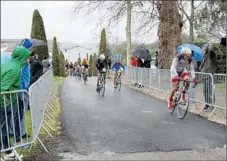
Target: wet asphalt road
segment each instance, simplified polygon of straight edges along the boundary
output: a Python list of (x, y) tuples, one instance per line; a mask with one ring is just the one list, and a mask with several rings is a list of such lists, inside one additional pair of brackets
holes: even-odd
[(106, 90), (104, 98), (100, 96), (95, 92), (96, 85), (95, 78), (89, 78), (87, 85), (84, 85), (82, 80), (80, 81), (74, 78), (70, 78), (65, 80), (62, 86), (61, 93), (62, 113), (63, 111), (64, 132), (70, 142), (75, 148), (75, 152), (82, 154), (89, 154), (93, 152), (106, 152), (108, 151), (118, 153), (144, 152), (159, 151), (173, 151), (192, 150), (211, 149), (217, 147), (222, 147), (226, 142), (226, 127), (221, 125), (216, 124), (204, 119), (189, 113), (184, 120), (177, 119), (176, 116), (168, 114), (167, 104), (162, 101), (137, 92), (129, 88), (123, 87), (120, 92), (114, 91), (113, 88), (112, 81), (108, 80), (106, 86)]

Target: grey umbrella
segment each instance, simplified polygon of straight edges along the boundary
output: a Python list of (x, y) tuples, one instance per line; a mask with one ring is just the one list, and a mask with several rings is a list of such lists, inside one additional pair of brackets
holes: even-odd
[(26, 39), (28, 38), (24, 39), (17, 45), (19, 45), (23, 46), (30, 50), (32, 50), (33, 47), (41, 46), (45, 46), (48, 44), (42, 40), (38, 39)]
[(31, 43), (32, 41), (32, 45), (33, 47), (40, 46), (45, 46), (48, 44), (42, 40), (38, 39), (30, 39)]
[(132, 52), (130, 52), (132, 56), (134, 56), (142, 60), (142, 59), (146, 60), (147, 59), (149, 55), (149, 51), (147, 49), (143, 48), (139, 48), (135, 49), (130, 51)]

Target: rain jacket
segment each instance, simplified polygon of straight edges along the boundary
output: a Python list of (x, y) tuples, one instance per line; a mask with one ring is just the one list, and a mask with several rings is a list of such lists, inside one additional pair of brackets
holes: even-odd
[[(1, 92), (18, 90), (20, 87), (21, 73), (21, 69), (23, 65), (25, 60), (30, 56), (30, 51), (26, 49), (27, 48), (20, 46), (16, 46), (18, 47), (15, 47), (12, 54), (12, 58), (11, 60), (6, 62), (5, 64), (1, 65), (1, 86), (0, 90)], [(6, 95), (6, 106), (10, 104), (10, 99), (9, 95)], [(1, 107), (4, 107), (4, 104), (3, 97), (1, 97)], [(16, 96), (14, 95), (12, 95), (12, 100), (14, 101), (16, 100)]]
[(20, 87), (21, 90), (28, 90), (28, 89), (30, 85), (30, 73), (29, 64), (27, 63), (25, 63), (22, 68), (21, 70), (21, 74)]

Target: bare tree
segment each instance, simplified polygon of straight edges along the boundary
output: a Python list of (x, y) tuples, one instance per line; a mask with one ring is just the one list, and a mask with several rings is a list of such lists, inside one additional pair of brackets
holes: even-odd
[[(189, 30), (190, 28), (189, 32), (191, 44), (192, 43), (194, 42), (194, 25), (196, 21), (199, 17), (195, 17), (195, 15), (205, 3), (205, 1), (203, 1), (199, 2), (196, 6), (195, 4), (195, 0), (186, 1), (180, 0), (178, 2), (178, 7), (182, 12), (182, 16), (183, 14), (186, 18), (183, 20), (184, 24), (187, 20), (189, 23)], [(189, 16), (189, 14), (186, 7), (189, 6), (190, 3), (190, 10), (191, 14)]]

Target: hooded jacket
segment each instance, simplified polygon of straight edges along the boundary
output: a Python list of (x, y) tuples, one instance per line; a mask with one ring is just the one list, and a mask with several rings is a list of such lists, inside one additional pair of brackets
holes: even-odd
[[(1, 88), (0, 90), (1, 92), (18, 90), (20, 87), (21, 73), (21, 69), (24, 64), (25, 60), (29, 58), (30, 54), (30, 51), (24, 47), (22, 46), (19, 46), (15, 47), (12, 53), (12, 57), (11, 60), (8, 61), (2, 65), (1, 66)], [(10, 97), (8, 96), (6, 96), (6, 105), (10, 104)], [(4, 105), (3, 98), (2, 96), (1, 99), (1, 107)], [(12, 100), (15, 100), (17, 96), (13, 95), (12, 95)]]

